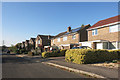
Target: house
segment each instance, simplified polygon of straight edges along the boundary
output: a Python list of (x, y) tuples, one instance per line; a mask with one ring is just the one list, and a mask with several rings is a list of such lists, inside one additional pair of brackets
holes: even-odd
[(25, 49), (25, 42), (23, 41), (21, 45), (22, 50), (24, 47)]
[(35, 49), (35, 39), (37, 38), (30, 38), (29, 42), (29, 46), (31, 49)]
[(25, 46), (26, 50), (29, 50), (29, 40), (26, 40), (25, 42)]
[(38, 35), (36, 39), (35, 40), (35, 44), (36, 42), (35, 48), (44, 48), (46, 45), (46, 47), (51, 45), (51, 38), (53, 38), (53, 36), (49, 35)]
[(69, 49), (73, 47), (75, 45), (79, 45), (79, 42), (83, 41), (87, 41), (88, 39), (87, 30), (90, 26), (90, 24), (84, 26), (82, 26), (75, 29), (71, 29), (70, 25), (67, 29), (67, 31), (60, 33), (51, 39), (51, 44), (52, 46), (55, 45), (62, 49)]
[(120, 15), (117, 15), (119, 16), (115, 16), (104, 20), (99, 21), (88, 29), (87, 28), (88, 32), (88, 42), (79, 42), (82, 43), (82, 45), (86, 45), (91, 47), (95, 49), (120, 49), (120, 17), (119, 19)]

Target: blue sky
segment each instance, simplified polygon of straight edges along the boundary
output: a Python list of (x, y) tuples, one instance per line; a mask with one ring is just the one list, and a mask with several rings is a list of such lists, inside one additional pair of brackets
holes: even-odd
[(42, 2), (3, 2), (2, 5), (2, 35), (6, 45), (9, 46), (12, 44), (17, 44), (15, 43), (21, 42), (27, 39), (30, 39), (30, 37), (35, 37), (39, 34), (48, 35), (57, 35), (57, 34), (66, 30), (68, 26), (71, 26), (72, 28), (76, 28), (81, 26), (82, 24), (86, 25), (89, 24), (93, 25), (94, 24), (98, 21), (104, 19), (118, 15), (118, 3), (116, 2), (57, 2), (48, 2), (50, 3), (44, 2), (46, 3)]

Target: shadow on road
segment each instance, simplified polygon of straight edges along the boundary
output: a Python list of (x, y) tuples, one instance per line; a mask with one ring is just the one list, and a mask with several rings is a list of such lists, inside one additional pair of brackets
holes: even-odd
[(9, 63), (20, 64), (24, 64), (31, 63), (31, 61), (23, 58), (21, 57), (17, 57), (14, 55), (3, 55), (2, 58), (2, 63)]

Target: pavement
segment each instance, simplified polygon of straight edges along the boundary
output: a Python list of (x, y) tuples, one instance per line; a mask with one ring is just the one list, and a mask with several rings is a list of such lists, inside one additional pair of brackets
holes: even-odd
[[(118, 80), (118, 74), (119, 76), (118, 70), (120, 70), (119, 68), (117, 69), (112, 69), (104, 67), (90, 65), (88, 64), (76, 64), (68, 62), (65, 61), (65, 57), (54, 57), (46, 58), (44, 59), (40, 57), (42, 56), (32, 56), (34, 57), (28, 56), (18, 56), (20, 57), (24, 57), (24, 59), (31, 60), (32, 62), (41, 63), (42, 66), (43, 64), (50, 67), (55, 68), (57, 67), (58, 69), (61, 68), (61, 70), (69, 72), (71, 72), (71, 71), (67, 70), (66, 69), (69, 69), (76, 73), (81, 72), (79, 75), (87, 75), (86, 77), (90, 76), (88, 75), (91, 74), (93, 75), (92, 77), (96, 76), (94, 75), (98, 76), (97, 78), (103, 77), (104, 78)], [(65, 69), (63, 69), (63, 68), (67, 68)], [(82, 73), (84, 74), (81, 74)]]
[(68, 68), (77, 69), (78, 70), (87, 72), (96, 74), (104, 77), (105, 78), (118, 78), (118, 69), (112, 69), (104, 67), (90, 65), (88, 64), (76, 64), (68, 62), (66, 62), (64, 57), (54, 57), (50, 58), (47, 58), (45, 62), (44, 60), (44, 64), (46, 62), (47, 63), (51, 63), (56, 64), (62, 66), (64, 66)]
[[(88, 78), (87, 76), (79, 74), (73, 73), (63, 70), (62, 70), (58, 68), (47, 65), (42, 63), (43, 62), (37, 61), (40, 60), (44, 61), (42, 60), (40, 56), (32, 57), (19, 57), (15, 55), (10, 55), (4, 54), (6, 55), (2, 55), (2, 76), (3, 80), (5, 77), (5, 80), (9, 78), (26, 78), (23, 80), (27, 80), (25, 79), (30, 78), (34, 80), (34, 79), (39, 78), (41, 78), (39, 79), (41, 80), (42, 77), (43, 78)], [(55, 79), (51, 79), (53, 80)]]

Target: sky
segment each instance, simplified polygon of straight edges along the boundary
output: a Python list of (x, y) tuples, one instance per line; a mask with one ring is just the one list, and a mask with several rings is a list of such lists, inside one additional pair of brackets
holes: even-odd
[(96, 23), (97, 21), (101, 20), (118, 15), (118, 3), (116, 2), (3, 2), (2, 5), (2, 38), (7, 46), (10, 46), (11, 44), (15, 45), (17, 43), (24, 41), (28, 39), (28, 40), (32, 37), (36, 38), (38, 34), (45, 35), (56, 35), (59, 33), (67, 30), (67, 27), (71, 26), (72, 29), (79, 27), (83, 24), (85, 25), (89, 24), (92, 25)]

